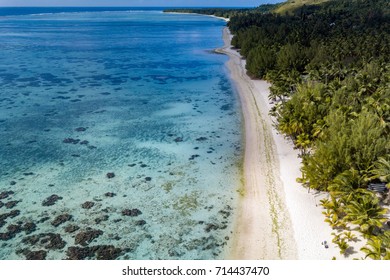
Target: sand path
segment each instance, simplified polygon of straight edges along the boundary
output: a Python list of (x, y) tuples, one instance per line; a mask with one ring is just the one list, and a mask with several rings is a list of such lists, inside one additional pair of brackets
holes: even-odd
[[(231, 259), (288, 259), (329, 260), (335, 257), (339, 259), (346, 259), (359, 258), (363, 256), (359, 249), (365, 244), (361, 238), (356, 242), (351, 244), (351, 252), (348, 256), (340, 255), (338, 247), (332, 243), (332, 229), (324, 221), (323, 209), (319, 204), (320, 199), (327, 197), (326, 193), (310, 192), (295, 181), (300, 175), (300, 158), (291, 141), (284, 138), (272, 125), (272, 120), (268, 113), (272, 106), (268, 100), (269, 88), (270, 84), (262, 80), (252, 80), (246, 75), (245, 62), (237, 51), (231, 48), (231, 35), (229, 29), (225, 28), (223, 32), (224, 47), (215, 51), (229, 55), (227, 65), (238, 92), (241, 104), (245, 131), (245, 144), (243, 184), (242, 196), (239, 202), (233, 234), (226, 258)], [(327, 241), (329, 245), (327, 249), (321, 245), (322, 241)]]
[(239, 93), (245, 125), (244, 185), (237, 218), (236, 231), (233, 235), (230, 259), (297, 259), (295, 242), (292, 234), (292, 226), (285, 201), (283, 186), (280, 180), (279, 167), (275, 144), (273, 138), (271, 121), (268, 115), (268, 110), (264, 100), (268, 95), (268, 84), (263, 81), (263, 89), (256, 88), (247, 74), (242, 60), (237, 52), (231, 49), (230, 43), (231, 39), (229, 31), (225, 27), (224, 32), (225, 47), (218, 50), (230, 56), (228, 64), (231, 74)]

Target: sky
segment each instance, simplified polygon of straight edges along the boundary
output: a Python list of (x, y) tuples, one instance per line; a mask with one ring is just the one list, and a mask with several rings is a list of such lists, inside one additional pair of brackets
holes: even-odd
[(9, 6), (113, 6), (136, 7), (166, 7), (170, 6), (175, 7), (196, 7), (200, 6), (226, 7), (255, 7), (263, 4), (270, 3), (274, 4), (275, 3), (283, 2), (283, 0), (0, 0), (0, 7)]

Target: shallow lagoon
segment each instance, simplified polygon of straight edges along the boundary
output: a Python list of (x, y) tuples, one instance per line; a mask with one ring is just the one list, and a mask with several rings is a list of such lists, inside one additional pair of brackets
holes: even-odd
[(223, 44), (221, 34), (224, 22), (215, 18), (193, 15), (164, 14), (160, 11), (128, 11), (56, 13), (0, 17), (0, 159), (0, 259), (24, 259), (44, 256), (48, 259), (84, 258), (155, 259), (222, 259), (230, 236), (240, 179), (239, 166), (241, 159), (241, 118), (238, 102), (225, 68), (226, 57), (210, 52)]

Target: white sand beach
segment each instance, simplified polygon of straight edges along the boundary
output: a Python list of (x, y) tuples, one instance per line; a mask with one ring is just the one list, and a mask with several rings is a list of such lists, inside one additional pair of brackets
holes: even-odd
[[(237, 51), (231, 48), (231, 35), (229, 29), (225, 28), (223, 32), (225, 46), (215, 51), (227, 54), (230, 58), (227, 64), (232, 78), (239, 94), (245, 126), (245, 142), (243, 195), (238, 207), (235, 229), (227, 258), (232, 259), (298, 259), (315, 260), (346, 259), (350, 259), (363, 256), (359, 250), (364, 244), (361, 240), (352, 245), (351, 254), (347, 256), (340, 255), (339, 250), (332, 242), (332, 229), (324, 221), (323, 209), (319, 204), (319, 200), (327, 196), (306, 189), (296, 182), (296, 178), (300, 176), (300, 158), (291, 141), (280, 135), (272, 125), (272, 120), (268, 113), (271, 107), (268, 97), (270, 84), (262, 80), (252, 80), (246, 75), (245, 62)], [(322, 245), (322, 241), (327, 241), (329, 249)]]

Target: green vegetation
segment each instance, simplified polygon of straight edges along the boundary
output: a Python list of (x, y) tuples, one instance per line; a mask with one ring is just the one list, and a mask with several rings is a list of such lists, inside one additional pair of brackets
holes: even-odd
[[(228, 26), (234, 35), (232, 43), (247, 61), (247, 71), (250, 76), (268, 80), (272, 84), (269, 98), (276, 104), (271, 113), (277, 121), (278, 129), (293, 140), (302, 157), (302, 177), (297, 179), (309, 188), (329, 192), (330, 198), (322, 201), (327, 222), (336, 230), (345, 230), (346, 234), (335, 235), (334, 241), (340, 248), (341, 253), (346, 253), (349, 247), (347, 241), (353, 240), (351, 230), (359, 230), (369, 242), (362, 250), (371, 259), (390, 259), (390, 235), (386, 221), (385, 195), (368, 190), (369, 183), (385, 183), (390, 189), (390, 4), (389, 0), (293, 0), (281, 5), (273, 5), (251, 10), (217, 12), (230, 19)], [(212, 11), (202, 10), (207, 14), (216, 14)]]
[(304, 5), (317, 5), (328, 1), (330, 0), (290, 0), (288, 1), (282, 5), (281, 5), (275, 9), (275, 12), (281, 14), (288, 14), (289, 12), (293, 12)]
[(371, 259), (389, 258), (389, 234), (385, 226), (387, 210), (383, 206), (383, 197), (367, 189), (369, 184), (383, 182), (390, 186), (390, 50), (390, 5), (387, 0), (337, 0), (313, 6), (295, 4), (301, 8), (291, 9), (292, 1), (277, 8), (275, 12), (290, 11), (284, 15), (273, 13), (246, 13), (233, 16), (228, 25), (234, 36), (232, 43), (247, 60), (247, 69), (250, 76), (269, 80), (272, 84), (270, 97), (276, 104), (271, 113), (276, 118), (278, 129), (292, 139), (302, 155), (302, 176), (299, 181), (310, 188), (329, 192), (331, 198), (321, 201), (327, 221), (335, 230), (347, 230), (345, 234), (335, 234), (334, 243), (338, 245), (342, 254), (346, 253), (349, 247), (348, 242), (354, 237), (349, 231), (354, 224), (368, 241), (367, 246), (362, 249)]

